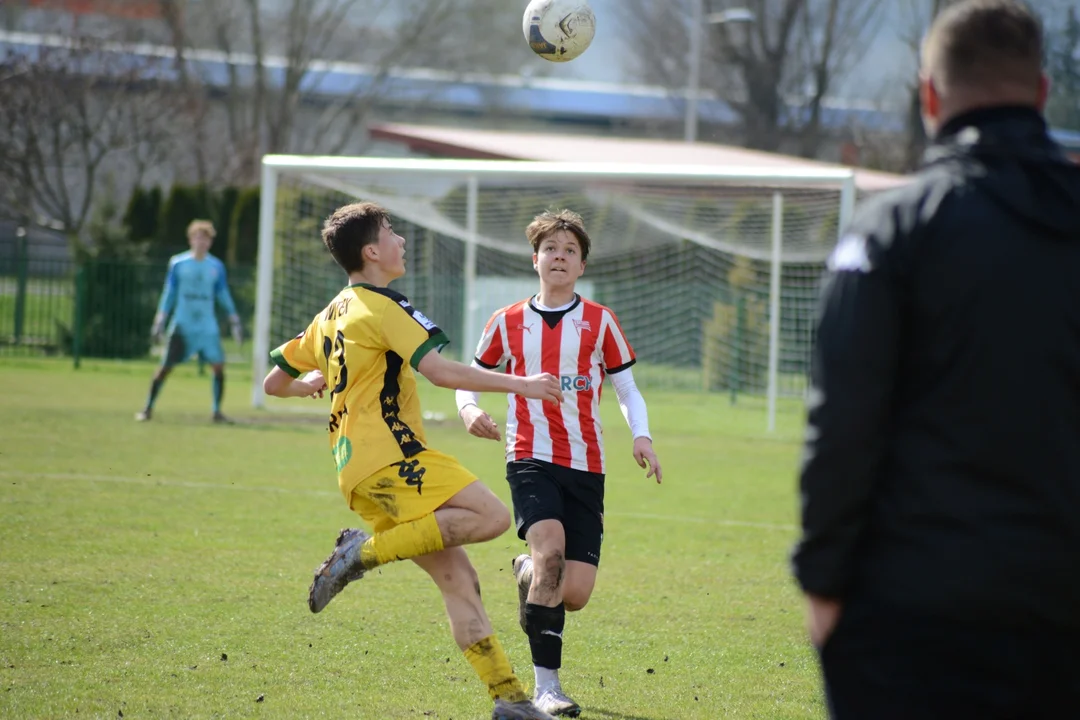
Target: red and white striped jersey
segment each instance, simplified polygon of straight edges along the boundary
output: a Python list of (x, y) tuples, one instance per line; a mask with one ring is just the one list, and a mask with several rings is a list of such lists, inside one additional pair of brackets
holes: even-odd
[(556, 311), (539, 311), (530, 298), (497, 311), (488, 322), (477, 349), (476, 363), (491, 370), (505, 363), (507, 373), (524, 376), (546, 372), (560, 377), (564, 400), (559, 407), (513, 394), (508, 395), (506, 460), (537, 459), (588, 472), (604, 473), (604, 456), (599, 408), (601, 389), (605, 375), (623, 370), (635, 364), (635, 354), (610, 308), (578, 297), (568, 309)]

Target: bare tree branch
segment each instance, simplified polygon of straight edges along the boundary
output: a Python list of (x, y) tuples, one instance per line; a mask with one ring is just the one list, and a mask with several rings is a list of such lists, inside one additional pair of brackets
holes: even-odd
[[(461, 42), (493, 26), (516, 28), (521, 10), (500, 0), (293, 0), (271, 3), (266, 0), (221, 0), (200, 5), (200, 12), (186, 24), (169, 21), (175, 63), (189, 60), (195, 51), (218, 53), (224, 58), (225, 78), (190, 77), (203, 85), (202, 96), (215, 97), (221, 113), (209, 112), (202, 122), (203, 132), (197, 143), (207, 159), (207, 174), (219, 181), (256, 182), (260, 158), (265, 153), (339, 151), (362, 137), (362, 123), (389, 85), (394, 68), (415, 66), (480, 71), (490, 67), (504, 70), (511, 55), (519, 65), (535, 59), (518, 33), (488, 33), (484, 43)], [(334, 76), (334, 94), (318, 93), (318, 89), (340, 60), (367, 70), (342, 92), (340, 73)], [(179, 8), (185, 0), (161, 0)], [(224, 123), (224, 132), (209, 129), (215, 123)]]
[[(718, 0), (709, 8), (714, 11), (746, 6), (757, 18), (751, 28), (739, 22), (706, 27), (709, 40), (703, 66), (703, 89), (710, 89), (739, 115), (742, 142), (751, 148), (779, 151), (788, 139), (799, 139), (802, 153), (814, 156), (820, 140), (822, 105), (865, 52), (884, 3), (880, 0)], [(692, 0), (672, 0), (659, 6), (650, 0), (625, 0), (626, 12), (621, 16), (638, 56), (635, 68), (640, 78), (680, 91), (685, 83), (688, 63), (685, 59), (670, 60), (672, 47), (688, 47)]]
[(58, 228), (76, 240), (83, 230), (97, 198), (98, 182), (104, 173), (117, 173), (128, 187), (136, 181), (148, 161), (172, 145), (175, 93), (164, 87), (140, 66), (135, 66), (107, 50), (102, 42), (76, 37), (66, 44), (42, 47), (32, 54), (9, 53), (0, 64), (0, 189), (0, 212)]

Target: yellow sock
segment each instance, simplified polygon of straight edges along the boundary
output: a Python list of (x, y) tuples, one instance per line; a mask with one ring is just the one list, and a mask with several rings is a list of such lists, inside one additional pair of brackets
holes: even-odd
[(361, 560), (366, 569), (372, 569), (388, 563), (439, 551), (444, 548), (441, 532), (434, 514), (430, 514), (412, 522), (404, 523), (384, 532), (376, 534), (365, 542), (361, 548)]
[(480, 678), (487, 686), (492, 699), (504, 699), (512, 703), (529, 700), (522, 685), (512, 670), (508, 658), (495, 635), (491, 635), (475, 643), (464, 651), (466, 657)]

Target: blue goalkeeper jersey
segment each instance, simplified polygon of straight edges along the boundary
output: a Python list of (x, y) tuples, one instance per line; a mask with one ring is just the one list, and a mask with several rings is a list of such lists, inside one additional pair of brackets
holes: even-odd
[(190, 251), (173, 256), (170, 260), (168, 271), (158, 310), (171, 318), (169, 325), (169, 333), (178, 328), (185, 334), (220, 334), (215, 309), (215, 301), (220, 304), (231, 317), (237, 313), (228, 288), (225, 265), (216, 257), (208, 254), (203, 260), (196, 260)]

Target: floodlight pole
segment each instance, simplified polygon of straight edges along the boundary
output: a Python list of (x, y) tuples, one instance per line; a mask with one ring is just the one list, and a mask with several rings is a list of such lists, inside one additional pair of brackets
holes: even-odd
[(752, 23), (757, 20), (753, 12), (745, 8), (738, 8), (705, 14), (705, 0), (693, 0), (693, 14), (690, 31), (689, 67), (688, 84), (684, 122), (684, 142), (693, 142), (697, 141), (698, 123), (698, 105), (705, 25), (715, 25), (729, 23)]
[(688, 86), (684, 122), (684, 141), (689, 142), (695, 142), (697, 137), (698, 113), (698, 100), (704, 36), (704, 6), (705, 0), (694, 0), (692, 22), (690, 30), (690, 46)]

